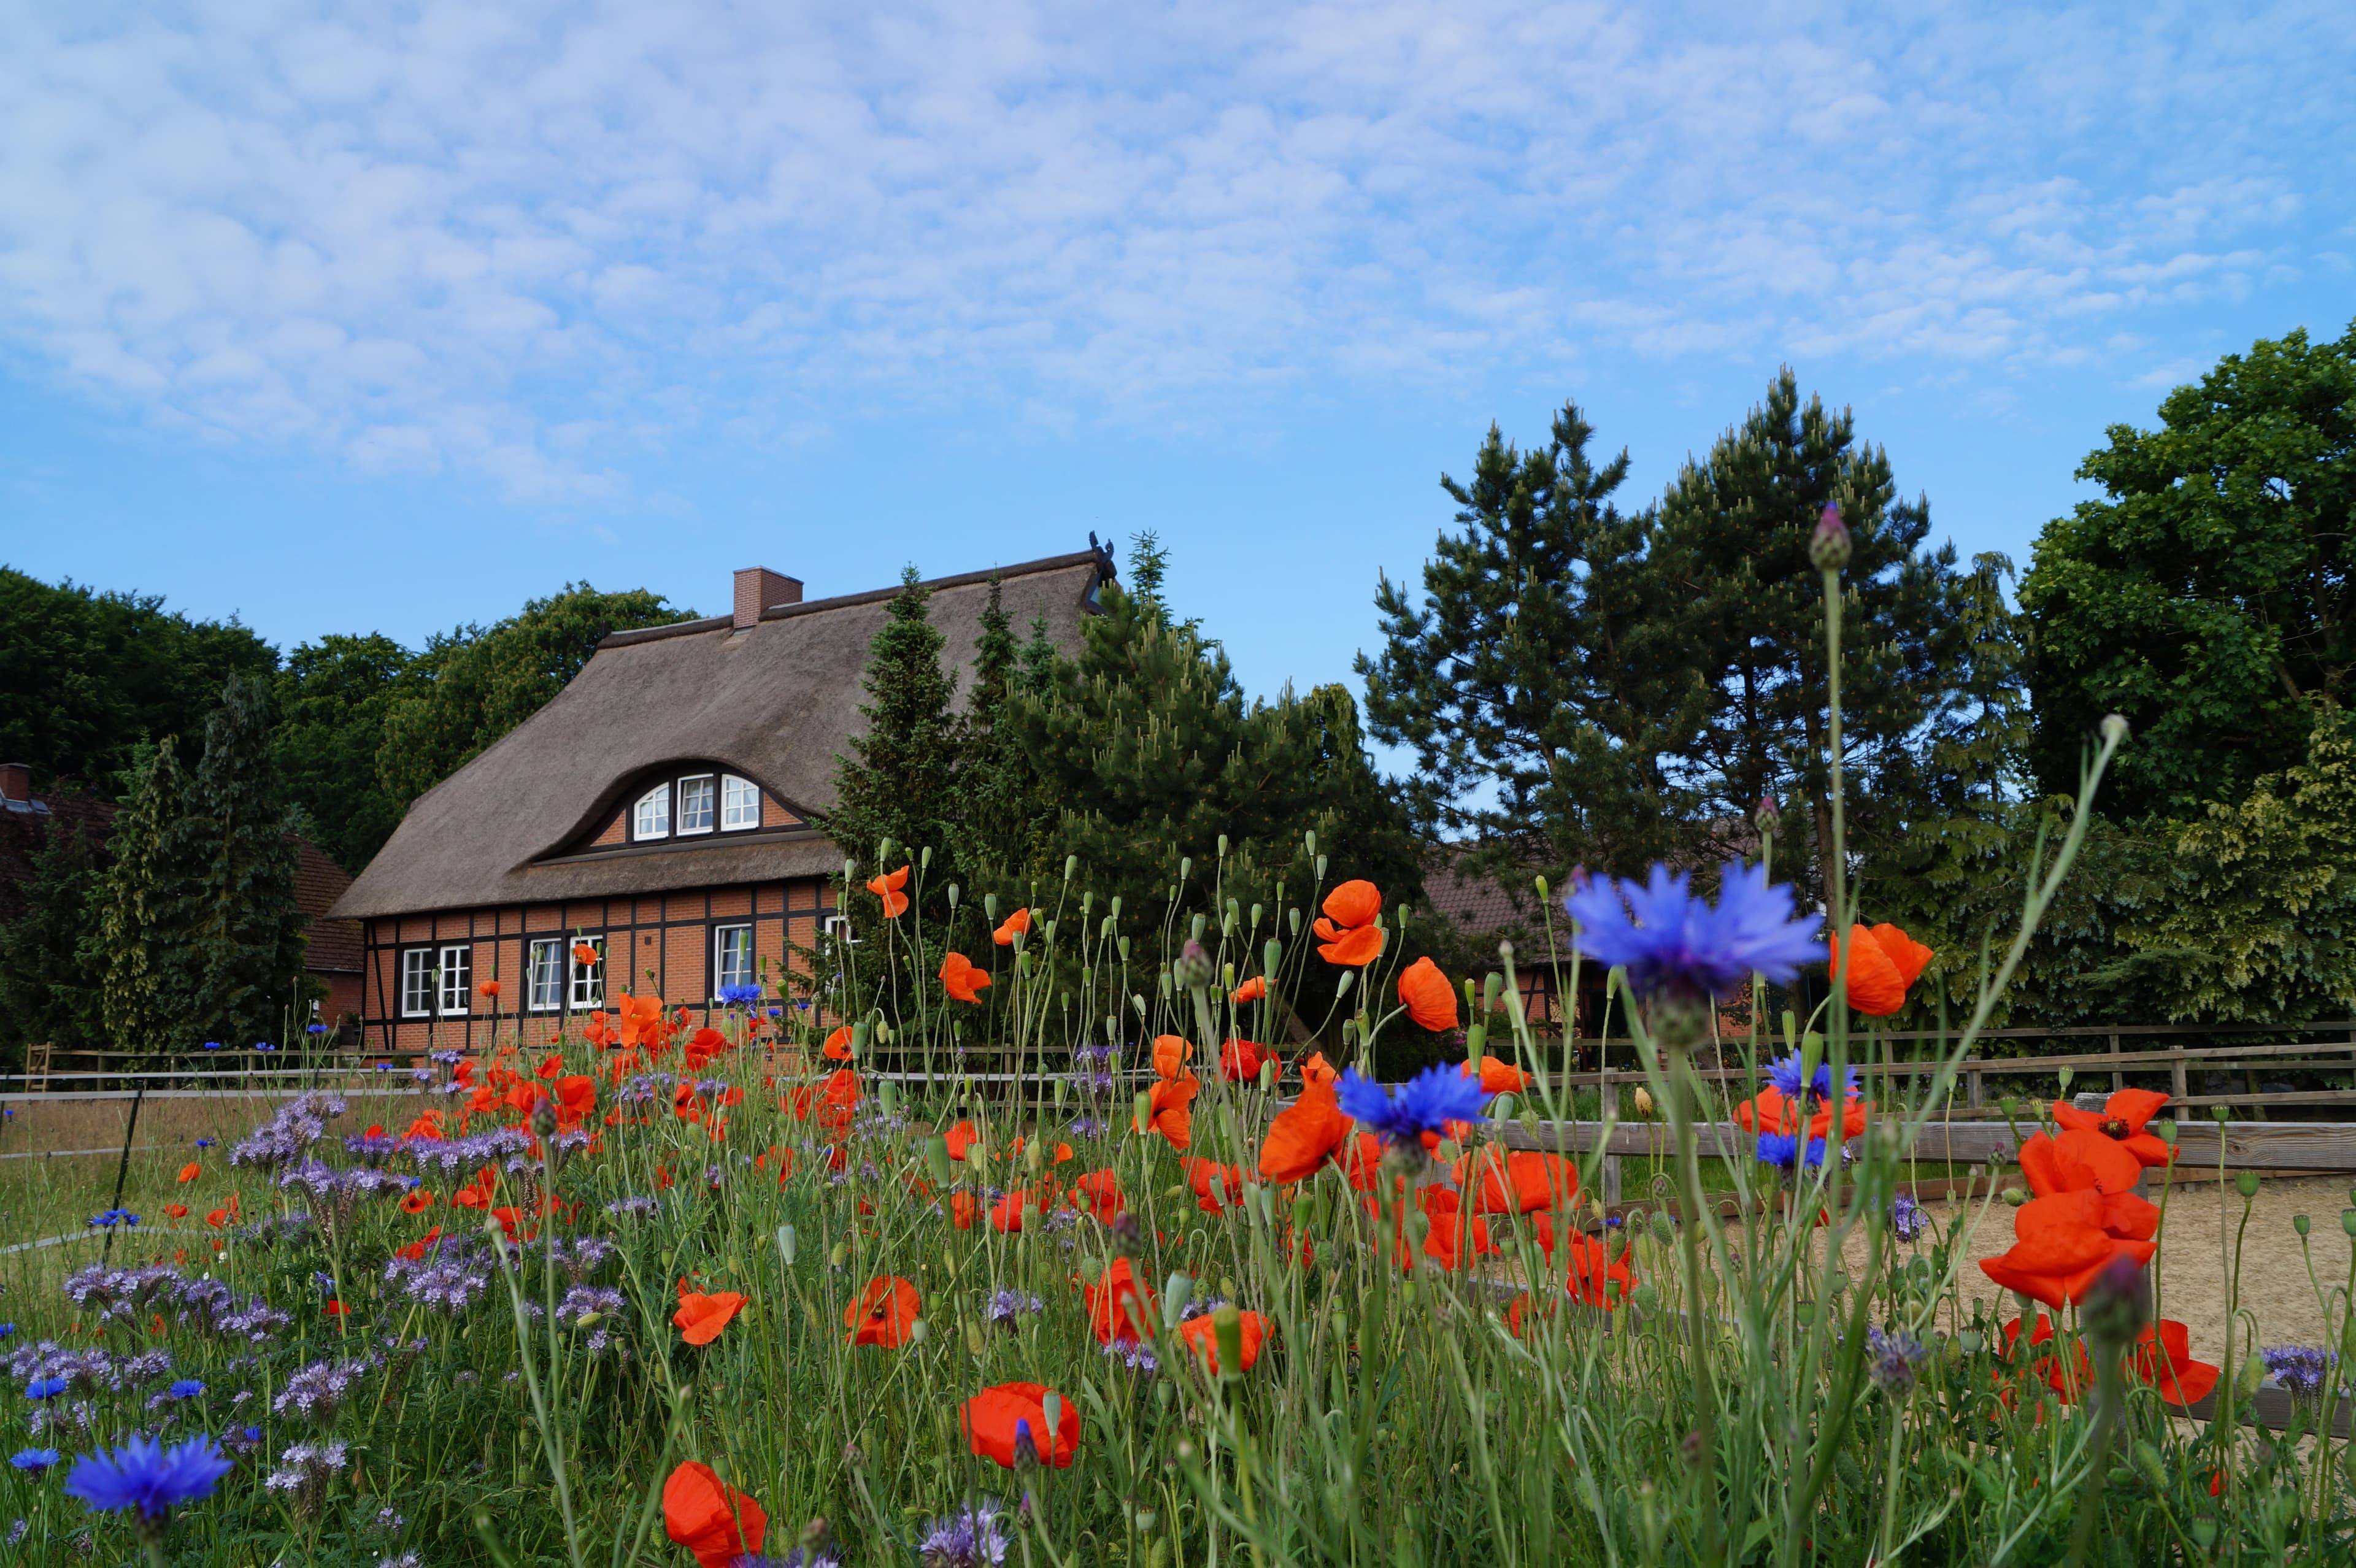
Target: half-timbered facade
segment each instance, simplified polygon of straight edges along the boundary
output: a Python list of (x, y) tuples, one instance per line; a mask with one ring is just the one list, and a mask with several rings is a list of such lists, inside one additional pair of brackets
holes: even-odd
[[(733, 614), (613, 635), (556, 699), (420, 799), (332, 912), (361, 924), (364, 1038), (372, 1051), (470, 1046), (491, 1023), (510, 1030), (519, 1016), (559, 1024), (626, 991), (701, 1008), (718, 1005), (726, 987), (768, 984), (825, 945), (843, 857), (812, 821), (830, 805), (837, 760), (858, 732), (866, 654), (896, 588), (806, 603), (798, 581), (756, 567), (737, 573)], [(1108, 553), (1089, 551), (929, 581), (928, 612), (965, 692), (993, 576), (1016, 628), (1044, 621), (1051, 638), (1070, 648), (1112, 567)]]

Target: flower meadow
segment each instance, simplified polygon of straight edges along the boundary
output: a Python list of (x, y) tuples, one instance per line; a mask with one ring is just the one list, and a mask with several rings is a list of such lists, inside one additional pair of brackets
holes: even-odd
[[(2339, 1345), (2272, 1347), (2242, 1317), (2233, 1342), (2197, 1347), (2150, 1291), (2179, 1173), (2163, 1096), (2127, 1090), (2101, 1109), (2012, 1107), (2017, 1156), (1944, 1204), (1907, 1194), (1912, 1136), (1930, 1121), (2076, 851), (2073, 831), (1984, 973), (1980, 1005), (1939, 1059), (1869, 1097), (1855, 1073), (1932, 954), (1834, 890), (1835, 936), (1772, 878), (1772, 838), (1703, 895), (1684, 872), (1579, 880), (1552, 907), (1558, 948), (1462, 977), (1401, 954), (1408, 914), (1363, 880), (1327, 886), (1313, 837), (1301, 843), (1297, 894), (1244, 909), (1184, 864), (1166, 909), (1099, 904), (1076, 864), (1005, 901), (927, 884), (922, 847), (845, 869), (862, 932), (859, 962), (744, 989), (708, 1010), (639, 994), (563, 1025), (507, 1017), (470, 1051), (434, 1050), (402, 1116), (368, 1124), (331, 1093), (294, 1097), (241, 1135), (187, 1150), (163, 1202), (99, 1214), (107, 1256), (20, 1253), (8, 1282), (1, 1520), (14, 1561), (377, 1564), (901, 1564), (2187, 1563), (2349, 1560), (2356, 1485)], [(1538, 962), (1574, 995), (1581, 965), (1604, 967), (1676, 1157), (1643, 1203), (1608, 1212), (1592, 1147), (1557, 1136), (1574, 1111), (1572, 1062), (1521, 1010), (1520, 969)], [(1831, 985), (1815, 1013), (1720, 1039), (1724, 1010), (1812, 972)], [(1464, 1057), (1381, 1083), (1376, 1048), (1399, 1019), (1462, 1036)], [(2324, 1230), (2298, 1237), (2342, 1339), (2356, 1269)], [(1346, 976), (1333, 1013), (1292, 1035), (1279, 1005), (1327, 968)], [(2297, 1396), (2290, 1431), (2254, 1427), (2248, 1396), (2269, 1375)], [(1698, 1124), (1737, 1128), (1745, 1152), (1705, 1183)], [(1985, 1265), (1966, 1262), (1966, 1234), (1990, 1225), (2015, 1240)], [(1695, 1075), (1713, 1051), (1747, 1077), (1725, 1092)], [(1168, 963), (1130, 963), (1139, 931), (1167, 934)], [(2115, 725), (2087, 763), (2087, 795), (2124, 736)], [(2002, 1287), (2000, 1309), (1961, 1288), (1968, 1268)]]

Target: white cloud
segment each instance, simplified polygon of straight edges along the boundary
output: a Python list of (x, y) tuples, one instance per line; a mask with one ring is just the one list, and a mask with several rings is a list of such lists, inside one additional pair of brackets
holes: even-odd
[(87, 391), (230, 440), (316, 443), (368, 472), (470, 471), (530, 499), (613, 495), (628, 455), (686, 428), (790, 442), (873, 406), (995, 407), (1051, 428), (1094, 420), (1220, 421), (1331, 379), (1467, 377), (1496, 363), (1844, 350), (1939, 366), (2120, 364), (2135, 313), (2237, 291), (2302, 257), (2300, 234), (2349, 231), (2351, 26), (2334, 6), (2297, 3), (2232, 19), (2178, 10), (1960, 11), (1917, 22), (1831, 5), (1782, 31), (1728, 14), (1633, 5), (923, 6), (862, 8), (417, 4), (392, 9), (264, 0), (168, 22), (140, 7), (102, 14), (0, 4), (0, 332)]

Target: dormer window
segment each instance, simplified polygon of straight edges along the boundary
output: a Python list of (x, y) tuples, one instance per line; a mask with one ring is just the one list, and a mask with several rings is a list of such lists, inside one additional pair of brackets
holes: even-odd
[(711, 833), (714, 827), (716, 788), (713, 775), (682, 777), (678, 785), (678, 816), (677, 832), (682, 836)]
[(721, 828), (724, 831), (757, 828), (762, 825), (761, 791), (750, 781), (729, 773), (723, 777)]
[(634, 838), (640, 841), (666, 838), (670, 833), (670, 784), (666, 782), (656, 786), (638, 799), (634, 809)]

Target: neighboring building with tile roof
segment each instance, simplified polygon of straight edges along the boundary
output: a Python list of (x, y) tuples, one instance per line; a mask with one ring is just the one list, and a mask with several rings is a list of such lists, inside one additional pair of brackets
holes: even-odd
[[(561, 1016), (605, 1005), (610, 964), (615, 994), (646, 986), (673, 1004), (711, 1004), (723, 987), (775, 977), (796, 949), (815, 950), (830, 920), (843, 855), (814, 825), (833, 802), (837, 761), (865, 726), (860, 712), (868, 654), (897, 587), (806, 602), (798, 581), (763, 567), (736, 572), (732, 614), (609, 635), (583, 670), (547, 705), (421, 797), (332, 912), (360, 925), (366, 1041), (377, 1050), (471, 1042), (486, 1017)], [(1087, 551), (926, 581), (928, 615), (965, 695), (993, 578), (1018, 634), (1037, 622), (1068, 652), (1114, 565), (1094, 539)], [(500, 994), (486, 1000), (478, 987), (495, 977)]]

